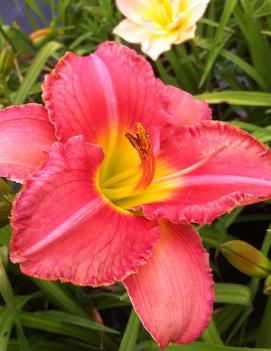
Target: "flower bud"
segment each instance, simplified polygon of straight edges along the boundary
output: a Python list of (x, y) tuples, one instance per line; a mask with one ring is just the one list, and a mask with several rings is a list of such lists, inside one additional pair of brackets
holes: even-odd
[(243, 241), (239, 240), (228, 241), (220, 246), (220, 250), (224, 256), (235, 268), (244, 273), (252, 277), (256, 277), (263, 278), (267, 277), (271, 272), (271, 261), (258, 250), (249, 244)]
[(39, 30), (38, 30), (32, 33), (31, 33), (29, 37), (32, 42), (32, 43), (35, 47), (39, 47), (46, 39), (52, 32), (52, 29), (50, 28), (44, 28)]
[(14, 54), (12, 48), (8, 46), (6, 47), (4, 47), (0, 52), (0, 76), (5, 77), (10, 71), (13, 65), (14, 58)]
[(266, 279), (264, 284), (264, 288), (263, 293), (267, 295), (271, 295), (271, 274), (269, 274)]

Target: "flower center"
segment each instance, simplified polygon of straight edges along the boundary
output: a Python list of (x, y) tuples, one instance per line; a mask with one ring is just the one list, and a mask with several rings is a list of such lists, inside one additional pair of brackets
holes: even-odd
[(172, 20), (172, 7), (169, 1), (167, 0), (157, 0), (156, 9), (156, 14), (158, 22), (165, 25), (166, 24), (170, 23)]
[(103, 195), (113, 204), (119, 208), (127, 210), (137, 208), (142, 205), (154, 202), (163, 201), (172, 196), (177, 190), (181, 188), (184, 177), (202, 167), (208, 162), (218, 155), (229, 146), (227, 143), (219, 145), (205, 154), (195, 162), (179, 170), (177, 164), (175, 168), (165, 157), (160, 156), (155, 157), (149, 135), (141, 123), (137, 122), (135, 133), (126, 132), (122, 129), (115, 133), (111, 131), (112, 135), (116, 136), (113, 143), (108, 137), (102, 143), (105, 153), (105, 157), (98, 174), (97, 183), (98, 187)]
[(178, 2), (180, 1), (160, 0), (156, 0), (146, 5), (146, 10), (144, 18), (146, 21), (146, 26), (157, 30), (157, 26), (161, 31), (174, 31), (178, 29), (186, 20), (186, 12), (188, 5), (188, 1), (184, 1)]
[(135, 133), (125, 132), (120, 132), (113, 147), (104, 146), (105, 154), (105, 158), (103, 163), (99, 172), (99, 186), (101, 191), (111, 202), (116, 203), (121, 199), (127, 198), (133, 196), (142, 194), (152, 184), (156, 171), (156, 162), (149, 135), (141, 123), (137, 123)]

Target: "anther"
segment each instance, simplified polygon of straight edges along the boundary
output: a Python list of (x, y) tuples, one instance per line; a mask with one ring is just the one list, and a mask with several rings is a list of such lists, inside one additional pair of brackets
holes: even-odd
[(142, 176), (134, 189), (139, 189), (143, 190), (149, 186), (153, 179), (155, 171), (155, 159), (152, 148), (149, 135), (139, 121), (137, 124), (137, 130), (135, 134), (127, 133), (125, 135), (128, 139), (133, 147), (135, 148), (139, 155), (141, 160)]

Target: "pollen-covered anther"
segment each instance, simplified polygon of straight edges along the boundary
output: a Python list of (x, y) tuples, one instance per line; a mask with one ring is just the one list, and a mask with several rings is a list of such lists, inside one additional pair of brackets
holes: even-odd
[(149, 135), (144, 128), (142, 124), (139, 121), (137, 124), (137, 130), (135, 134), (127, 133), (125, 135), (128, 139), (133, 147), (135, 148), (138, 153), (140, 157), (142, 170), (142, 176), (135, 187), (138, 190), (142, 190), (148, 187), (151, 183), (153, 179), (155, 172), (155, 159), (153, 151), (151, 144)]

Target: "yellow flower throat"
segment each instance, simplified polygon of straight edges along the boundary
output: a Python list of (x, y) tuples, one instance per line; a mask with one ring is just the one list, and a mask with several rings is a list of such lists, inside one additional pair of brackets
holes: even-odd
[(172, 196), (176, 190), (181, 188), (184, 176), (188, 175), (204, 165), (210, 160), (216, 156), (229, 146), (228, 144), (222, 144), (211, 149), (199, 159), (196, 163), (189, 165), (182, 169), (176, 169), (165, 160), (160, 157), (155, 157), (149, 135), (140, 122), (137, 122), (135, 133), (126, 132), (117, 134), (111, 131), (111, 139), (103, 140), (102, 144), (105, 152), (105, 158), (99, 170), (97, 182), (97, 186), (100, 191), (112, 204), (123, 209), (132, 209), (145, 204), (163, 201)]
[(169, 193), (170, 189), (162, 189), (161, 184), (155, 184), (154, 178), (166, 176), (171, 170), (165, 163), (160, 160), (155, 158), (154, 152), (151, 144), (150, 137), (148, 133), (140, 122), (137, 122), (135, 133), (128, 132), (118, 133), (114, 143), (105, 139), (102, 143), (105, 153), (105, 158), (99, 172), (98, 186), (103, 195), (112, 203), (120, 207), (128, 209), (143, 204), (148, 203), (162, 199)]

